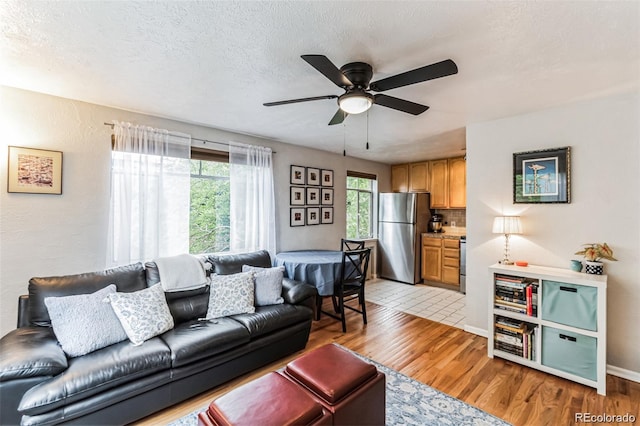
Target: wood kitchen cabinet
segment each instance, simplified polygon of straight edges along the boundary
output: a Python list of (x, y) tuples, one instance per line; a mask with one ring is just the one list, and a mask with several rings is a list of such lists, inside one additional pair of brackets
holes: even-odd
[(419, 163), (415, 163), (409, 164), (409, 192), (429, 192), (429, 162), (421, 162)]
[(402, 164), (400, 165), (395, 165), (391, 166), (391, 186), (392, 192), (409, 192), (409, 164)]
[(423, 235), (422, 240), (422, 277), (425, 282), (436, 283), (442, 283), (459, 287), (460, 281), (460, 241), (457, 239), (432, 237)]
[(442, 248), (443, 252), (442, 261), (442, 282), (447, 284), (460, 285), (460, 241), (456, 239), (442, 239)]
[(430, 208), (448, 208), (448, 198), (449, 194), (448, 185), (449, 181), (448, 176), (448, 159), (444, 159), (440, 160), (435, 160), (429, 161), (430, 175)]
[(432, 238), (423, 236), (422, 241), (422, 275), (423, 280), (436, 281), (441, 281), (442, 277), (442, 256), (441, 239), (437, 238)]
[(466, 208), (466, 162), (464, 157), (448, 158), (448, 208)]

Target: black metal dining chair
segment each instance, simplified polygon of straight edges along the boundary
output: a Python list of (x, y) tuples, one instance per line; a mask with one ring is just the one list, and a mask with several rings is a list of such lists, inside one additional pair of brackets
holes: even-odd
[(341, 238), (341, 246), (340, 250), (342, 251), (347, 250), (359, 250), (364, 248), (365, 244), (366, 243), (362, 240), (355, 240)]
[[(321, 312), (342, 322), (342, 331), (346, 333), (346, 316), (345, 309), (349, 309), (358, 313), (362, 314), (364, 324), (367, 324), (365, 297), (365, 284), (371, 251), (370, 247), (357, 250), (347, 250), (342, 252), (341, 276), (339, 282), (334, 283), (334, 291), (332, 296), (331, 296), (335, 313), (324, 311), (320, 309), (318, 312), (318, 320)], [(346, 303), (357, 299), (358, 303), (357, 306), (346, 305)]]

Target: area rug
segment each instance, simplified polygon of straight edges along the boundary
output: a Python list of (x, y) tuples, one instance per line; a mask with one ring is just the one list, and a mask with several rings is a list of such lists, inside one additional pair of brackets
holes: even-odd
[[(493, 425), (508, 426), (508, 423), (462, 401), (443, 393), (394, 370), (341, 346), (337, 345), (350, 352), (367, 362), (371, 363), (386, 375), (386, 426), (399, 425), (424, 426), (430, 425), (441, 426), (454, 426), (469, 425), (478, 426)], [(206, 410), (206, 406), (173, 422), (168, 426), (197, 426), (197, 413)]]

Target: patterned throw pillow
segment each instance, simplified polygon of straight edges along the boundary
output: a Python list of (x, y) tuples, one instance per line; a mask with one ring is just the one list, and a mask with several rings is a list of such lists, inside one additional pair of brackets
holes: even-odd
[(145, 341), (149, 339), (173, 328), (174, 322), (165, 298), (164, 292), (160, 283), (153, 286), (136, 292), (128, 293), (114, 293), (109, 295), (109, 300), (129, 339), (135, 346), (140, 345)]
[(104, 300), (108, 295), (116, 293), (116, 286), (112, 284), (91, 294), (83, 294), (60, 297), (45, 297), (44, 302), (47, 307), (53, 330), (64, 352), (70, 357), (75, 357), (83, 355), (127, 339), (127, 335), (110, 305)]
[(254, 290), (255, 306), (265, 306), (284, 303), (282, 296), (282, 285), (284, 274), (284, 266), (280, 266), (271, 268), (265, 268), (243, 265), (242, 272), (255, 272), (254, 283)]
[(253, 272), (245, 272), (241, 273), (228, 275), (211, 275), (209, 302), (206, 319), (211, 319), (244, 313), (255, 313), (254, 300), (254, 285)]

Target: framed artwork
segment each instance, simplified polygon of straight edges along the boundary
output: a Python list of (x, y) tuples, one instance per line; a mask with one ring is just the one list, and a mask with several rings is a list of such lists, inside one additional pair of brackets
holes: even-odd
[(304, 226), (305, 224), (305, 208), (302, 208), (298, 207), (296, 208), (290, 208), (290, 226), (293, 227), (300, 226)]
[(320, 222), (320, 208), (318, 207), (307, 207), (307, 225), (318, 225)]
[(316, 168), (307, 167), (306, 172), (307, 170), (307, 185), (315, 185), (319, 186), (320, 184), (320, 169)]
[(58, 195), (62, 194), (62, 151), (57, 151), (10, 146), (8, 148), (8, 178), (7, 189), (9, 193), (57, 194)]
[(290, 205), (305, 205), (305, 188), (303, 187), (291, 186), (290, 193)]
[(333, 197), (334, 189), (322, 188), (321, 193), (321, 204), (324, 205), (333, 205)]
[(332, 224), (333, 222), (333, 207), (322, 207), (321, 210), (321, 223), (324, 224)]
[(290, 183), (296, 185), (304, 185), (305, 183), (305, 167), (301, 166), (291, 165), (290, 172)]
[(325, 169), (321, 170), (321, 184), (322, 186), (333, 187), (333, 170), (323, 170)]
[(310, 187), (306, 188), (306, 204), (309, 205), (319, 205), (320, 203), (320, 188), (308, 188)]
[(515, 153), (513, 155), (513, 202), (517, 204), (552, 203), (570, 203), (570, 146), (561, 148)]

